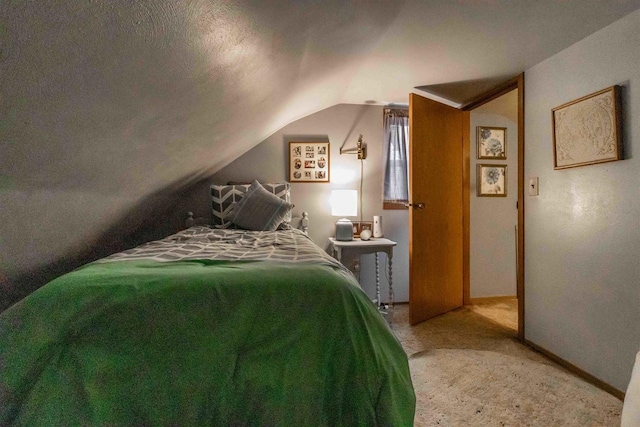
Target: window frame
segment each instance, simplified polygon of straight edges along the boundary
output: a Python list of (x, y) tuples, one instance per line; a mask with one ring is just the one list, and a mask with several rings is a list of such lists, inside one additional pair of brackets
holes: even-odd
[[(409, 155), (410, 151), (409, 144), (409, 132), (408, 111), (408, 107), (397, 107), (385, 107), (383, 110), (383, 139), (384, 143), (383, 152), (383, 160), (384, 164), (383, 169), (383, 192), (382, 196), (383, 202), (383, 210), (408, 210), (410, 192), (409, 179), (410, 168)], [(387, 140), (387, 130), (384, 126), (384, 119), (386, 114), (390, 114), (391, 110), (402, 110), (407, 112), (407, 123), (406, 127), (407, 139), (406, 155), (407, 159), (407, 201), (401, 200), (385, 199), (384, 188), (386, 184), (385, 180), (386, 178), (386, 170), (389, 154), (389, 144)]]

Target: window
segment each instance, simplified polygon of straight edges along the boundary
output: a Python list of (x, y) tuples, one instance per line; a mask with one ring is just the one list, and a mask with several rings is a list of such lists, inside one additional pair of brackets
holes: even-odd
[(383, 205), (383, 209), (406, 209), (405, 205), (409, 200), (409, 180), (408, 176), (409, 168), (409, 164), (408, 160), (409, 156), (408, 148), (409, 134), (408, 111), (403, 109), (384, 109), (385, 165)]

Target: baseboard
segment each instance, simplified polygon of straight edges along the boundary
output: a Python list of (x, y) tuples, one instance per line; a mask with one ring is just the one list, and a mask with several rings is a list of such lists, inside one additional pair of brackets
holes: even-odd
[(472, 298), (470, 299), (470, 303), (471, 305), (476, 304), (488, 303), (505, 301), (506, 300), (511, 300), (518, 297), (514, 295), (512, 296), (500, 296), (484, 297)]
[(524, 343), (536, 351), (562, 366), (574, 374), (582, 378), (593, 385), (607, 392), (620, 400), (624, 401), (625, 393), (597, 378), (560, 357), (530, 341), (525, 339)]

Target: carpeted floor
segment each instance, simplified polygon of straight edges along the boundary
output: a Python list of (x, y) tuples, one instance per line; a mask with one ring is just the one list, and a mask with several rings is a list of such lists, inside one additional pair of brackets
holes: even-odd
[(620, 400), (577, 377), (538, 353), (521, 344), (516, 338), (517, 316), (515, 300), (464, 307), (412, 327), (408, 322), (408, 305), (397, 305), (387, 316), (392, 328), (408, 354), (417, 401), (415, 426), (619, 426), (622, 404)]

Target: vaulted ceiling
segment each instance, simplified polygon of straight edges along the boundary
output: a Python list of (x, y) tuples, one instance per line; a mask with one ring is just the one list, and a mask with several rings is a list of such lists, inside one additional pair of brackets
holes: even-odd
[[(406, 103), (410, 92), (446, 99), (450, 104), (460, 104), (493, 85), (515, 75), (640, 7), (640, 0), (404, 0), (390, 1), (322, 0), (188, 0), (50, 0), (28, 1), (7, 0), (0, 3), (0, 201), (6, 208), (0, 218), (6, 228), (0, 239), (12, 243), (0, 260), (11, 270), (16, 263), (30, 264), (23, 254), (32, 247), (22, 242), (15, 217), (38, 214), (60, 223), (62, 216), (81, 218), (70, 222), (79, 229), (103, 226), (138, 200), (181, 179), (212, 174), (283, 126), (297, 119), (339, 103)], [(65, 236), (49, 236), (44, 246)]]
[(44, 1), (33, 2), (5, 1), (0, 6), (2, 49), (0, 60), (2, 175), (17, 185), (59, 187), (112, 193), (134, 186), (139, 191), (150, 191), (192, 171), (215, 171), (287, 123), (336, 103), (406, 103), (409, 91), (440, 96), (454, 104), (464, 102), (491, 85), (515, 75), (639, 7), (640, 1), (529, 0), (303, 1), (299, 0), (259, 1), (100, 1)]

